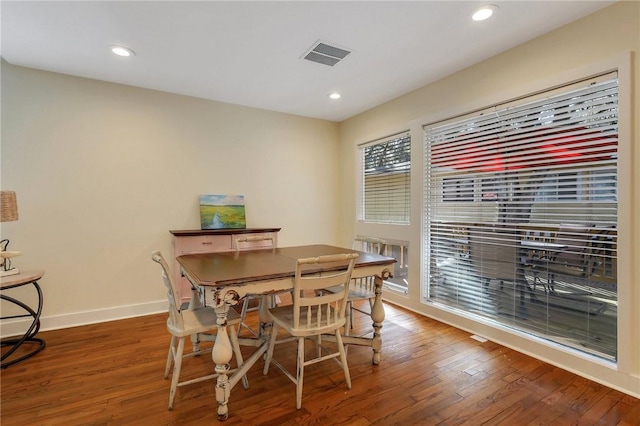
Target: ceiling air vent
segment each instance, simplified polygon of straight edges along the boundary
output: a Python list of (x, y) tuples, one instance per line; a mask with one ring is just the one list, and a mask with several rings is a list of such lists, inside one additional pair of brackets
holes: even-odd
[(304, 54), (302, 58), (311, 61), (330, 66), (334, 66), (352, 52), (333, 46), (325, 42), (318, 41)]

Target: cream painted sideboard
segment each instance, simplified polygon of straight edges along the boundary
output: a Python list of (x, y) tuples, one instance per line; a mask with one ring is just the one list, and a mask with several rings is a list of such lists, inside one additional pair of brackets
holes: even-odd
[[(180, 292), (180, 297), (183, 303), (189, 301), (191, 297), (191, 285), (187, 279), (182, 276), (179, 263), (175, 260), (179, 255), (199, 253), (208, 253), (230, 251), (234, 250), (233, 241), (234, 236), (245, 234), (260, 235), (272, 237), (274, 246), (277, 246), (277, 235), (281, 228), (246, 228), (244, 229), (226, 229), (204, 230), (173, 230), (169, 231), (173, 236), (173, 278)], [(243, 245), (243, 250), (247, 250), (253, 248), (257, 248), (267, 243), (263, 241), (257, 241)]]

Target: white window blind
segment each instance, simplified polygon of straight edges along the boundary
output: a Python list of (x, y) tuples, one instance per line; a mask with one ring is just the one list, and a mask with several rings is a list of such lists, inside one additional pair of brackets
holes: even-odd
[(617, 295), (616, 288), (618, 96), (617, 75), (608, 74), (562, 88), (478, 113), (425, 127), (425, 299), (480, 315), (551, 340), (614, 360), (617, 352)]
[(360, 171), (361, 181), (359, 193), (359, 220), (366, 222), (400, 224), (408, 224), (410, 217), (411, 146), (410, 134), (407, 132), (360, 146)]

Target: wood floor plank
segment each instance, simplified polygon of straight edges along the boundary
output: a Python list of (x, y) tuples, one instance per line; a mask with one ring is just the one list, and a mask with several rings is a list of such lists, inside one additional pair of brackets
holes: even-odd
[[(250, 388), (246, 390), (239, 385), (232, 390), (227, 425), (342, 425), (359, 426), (382, 425), (524, 425), (531, 424), (568, 425), (640, 425), (640, 400), (631, 397), (489, 341), (484, 343), (471, 339), (468, 333), (387, 303), (383, 335), (382, 364), (371, 365), (371, 348), (350, 347), (348, 357), (353, 387), (347, 390), (342, 372), (335, 363), (322, 363), (306, 368), (302, 410), (295, 409), (295, 386), (279, 370), (272, 368), (266, 377), (262, 374), (260, 361), (248, 374)], [(40, 333), (47, 342), (47, 348), (31, 359), (1, 371), (0, 424), (14, 426), (55, 425), (197, 425), (218, 423), (213, 380), (181, 387), (178, 391), (173, 412), (167, 410), (170, 381), (162, 379), (170, 335), (166, 331), (166, 313)], [(183, 377), (194, 376), (213, 370), (210, 354), (185, 360)], [(295, 357), (293, 349), (279, 344), (274, 356), (294, 369)], [(368, 329), (371, 323), (365, 316), (356, 314), (353, 333)], [(251, 348), (242, 348), (244, 356), (250, 355)]]

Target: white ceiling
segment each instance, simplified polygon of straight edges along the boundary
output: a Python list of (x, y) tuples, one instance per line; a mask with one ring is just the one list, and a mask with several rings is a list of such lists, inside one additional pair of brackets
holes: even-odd
[[(489, 1), (500, 7), (495, 16), (484, 22), (474, 22), (469, 17), (475, 9), (486, 2), (466, 1), (283, 1), (143, 1), (139, 2), (93, 1), (3, 1), (1, 5), (1, 55), (9, 63), (22, 66), (322, 119), (341, 121), (513, 47), (611, 4), (607, 1)], [(352, 51), (343, 61), (331, 67), (300, 59), (318, 39)], [(136, 51), (135, 57), (123, 58), (113, 55), (107, 47), (118, 44)], [(327, 95), (335, 90), (344, 97), (332, 102)]]

